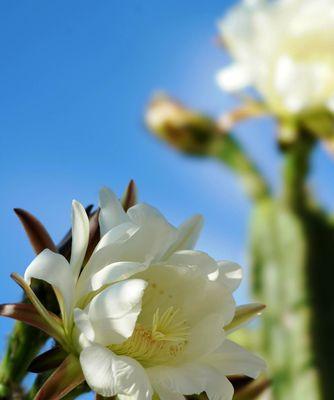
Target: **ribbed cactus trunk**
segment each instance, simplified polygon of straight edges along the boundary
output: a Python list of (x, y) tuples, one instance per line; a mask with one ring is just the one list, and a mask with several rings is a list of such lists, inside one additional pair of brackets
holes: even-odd
[(267, 310), (262, 319), (261, 335), (259, 339), (259, 347), (268, 362), (272, 383), (272, 396), (274, 400), (294, 399), (299, 400), (334, 400), (334, 381), (333, 377), (334, 365), (334, 293), (332, 287), (334, 280), (334, 230), (328, 218), (313, 203), (305, 189), (305, 184), (308, 174), (308, 164), (313, 145), (312, 140), (305, 132), (301, 132), (299, 140), (284, 150), (283, 193), (281, 198), (258, 202), (254, 209), (251, 224), (251, 246), (253, 283), (252, 288), (255, 297), (267, 305)]

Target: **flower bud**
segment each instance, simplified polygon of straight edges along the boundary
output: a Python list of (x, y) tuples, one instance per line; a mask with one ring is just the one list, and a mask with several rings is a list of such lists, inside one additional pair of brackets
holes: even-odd
[(219, 129), (215, 121), (206, 116), (188, 109), (185, 106), (165, 95), (159, 95), (154, 98), (149, 105), (147, 110), (145, 119), (148, 127), (154, 134), (182, 152), (193, 155), (202, 156), (210, 154), (213, 146), (222, 133)]

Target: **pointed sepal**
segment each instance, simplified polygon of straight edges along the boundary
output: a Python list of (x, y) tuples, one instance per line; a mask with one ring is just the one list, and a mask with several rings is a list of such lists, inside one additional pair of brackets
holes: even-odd
[(34, 400), (60, 400), (84, 381), (84, 378), (79, 361), (75, 356), (71, 354), (67, 357), (55, 371), (47, 380), (39, 391), (36, 395)]
[(61, 319), (47, 310), (39, 300), (33, 291), (23, 278), (14, 272), (11, 276), (14, 281), (23, 289), (26, 295), (31, 302), (35, 310), (40, 316), (44, 323), (49, 326), (48, 330), (50, 335), (51, 336), (56, 339), (59, 343), (63, 343), (64, 333), (61, 321)]
[[(0, 305), (0, 316), (11, 318), (25, 323), (41, 330), (48, 334), (49, 336), (53, 336), (55, 332), (42, 316), (37, 312), (35, 308), (32, 304), (18, 303), (11, 304), (4, 304)], [(55, 318), (55, 322), (59, 318), (55, 315), (49, 312), (50, 318)]]
[(125, 211), (126, 211), (137, 203), (137, 188), (135, 183), (132, 179), (129, 183), (127, 188), (122, 198), (122, 204)]
[(246, 324), (260, 315), (265, 308), (264, 304), (254, 303), (253, 304), (249, 304), (237, 307), (236, 310), (235, 315), (231, 323), (224, 328), (225, 332), (230, 333), (231, 333), (242, 326)]
[(56, 245), (54, 243), (51, 237), (43, 225), (37, 218), (27, 211), (23, 209), (19, 208), (15, 208), (14, 211), (20, 220), (23, 226), (33, 248), (37, 255), (38, 254), (47, 248), (55, 252), (57, 251)]
[(68, 354), (59, 346), (55, 346), (55, 347), (37, 356), (30, 364), (28, 368), (29, 372), (39, 373), (54, 369), (58, 367), (64, 361)]

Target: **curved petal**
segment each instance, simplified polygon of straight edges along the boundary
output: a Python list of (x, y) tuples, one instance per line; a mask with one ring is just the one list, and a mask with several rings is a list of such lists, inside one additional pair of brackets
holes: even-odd
[(147, 284), (144, 280), (138, 279), (133, 279), (120, 282), (110, 286), (94, 297), (85, 310), (88, 315), (96, 333), (96, 341), (104, 345), (108, 345), (121, 342), (132, 335), (136, 322), (137, 318), (141, 310), (141, 303), (143, 294)]
[(73, 200), (72, 205), (72, 240), (71, 255), (70, 264), (73, 271), (74, 276), (76, 277), (79, 275), (86, 252), (88, 244), (89, 236), (89, 220), (86, 212), (83, 206), (77, 201)]
[(179, 228), (178, 247), (179, 250), (185, 250), (192, 249), (195, 245), (198, 239), (199, 235), (204, 223), (203, 215), (195, 215), (183, 223)]
[(135, 360), (125, 356), (118, 356), (105, 347), (94, 344), (84, 349), (80, 355), (80, 361), (84, 375), (88, 384), (92, 390), (105, 397), (110, 397), (115, 395), (124, 396), (132, 396), (131, 399), (136, 400), (152, 400), (153, 391), (146, 373), (142, 366)]
[(142, 271), (147, 268), (147, 264), (140, 263), (134, 262), (115, 262), (105, 267), (101, 270), (94, 274), (91, 279), (91, 286), (94, 291), (98, 290), (102, 287), (109, 284), (127, 279), (133, 275)]
[(164, 386), (160, 384), (156, 384), (154, 385), (152, 381), (153, 388), (159, 397), (160, 400), (185, 400), (185, 398), (182, 394), (174, 392), (168, 389)]
[(25, 271), (24, 278), (27, 283), (30, 284), (32, 278), (43, 280), (52, 285), (56, 294), (62, 310), (65, 308), (67, 315), (71, 310), (75, 284), (73, 274), (69, 264), (65, 258), (61, 255), (53, 252), (47, 249), (45, 249), (35, 258)]
[(138, 231), (138, 227), (131, 223), (124, 223), (113, 228), (105, 234), (96, 247), (92, 255), (82, 271), (77, 283), (76, 292), (76, 300), (80, 300), (88, 291), (92, 290), (91, 285), (91, 277), (97, 272), (101, 270), (108, 265), (124, 258), (124, 254), (126, 251), (125, 243)]
[(110, 317), (97, 319), (92, 321), (92, 325), (94, 330), (95, 336), (94, 341), (99, 344), (106, 346), (116, 345), (122, 343), (132, 335), (139, 315), (141, 311), (141, 305), (135, 305), (132, 309), (122, 316), (115, 318)]
[(94, 253), (96, 253), (107, 247), (111, 245), (123, 243), (127, 241), (130, 237), (138, 231), (139, 227), (131, 222), (124, 222), (110, 229), (101, 239), (97, 245)]
[(116, 283), (104, 290), (96, 296), (94, 298), (87, 307), (89, 315), (94, 319), (110, 317), (116, 318), (122, 316), (131, 310), (136, 305), (140, 304), (143, 294), (147, 284), (143, 279), (131, 279)]
[(77, 308), (75, 309), (74, 310), (74, 321), (76, 326), (83, 335), (91, 342), (95, 341), (95, 332), (92, 324), (87, 313), (78, 308)]
[(116, 195), (108, 188), (103, 188), (100, 190), (99, 199), (100, 209), (99, 220), (101, 236), (105, 235), (109, 230), (122, 223), (130, 221), (129, 219)]
[(171, 255), (175, 252), (182, 250), (188, 250), (193, 249), (198, 239), (201, 230), (203, 226), (203, 217), (200, 215), (195, 215), (183, 223), (178, 229), (178, 236), (176, 240), (172, 245), (165, 256), (165, 257), (169, 257)]
[(204, 362), (215, 368), (225, 375), (238, 375), (243, 374), (255, 379), (260, 373), (266, 369), (266, 364), (262, 359), (251, 353), (235, 343), (229, 340), (225, 340), (219, 349), (214, 353), (207, 356), (203, 359)]
[(218, 85), (224, 90), (231, 92), (239, 91), (244, 89), (252, 83), (252, 76), (250, 70), (244, 64), (236, 63), (231, 65), (220, 70), (217, 75), (216, 78)]
[[(167, 393), (190, 395), (195, 394), (199, 394), (204, 391), (207, 393), (209, 400), (231, 400), (234, 392), (233, 387), (230, 383), (227, 378), (214, 368), (202, 363), (190, 364), (190, 363), (174, 367), (164, 366), (154, 367), (147, 370), (149, 376), (153, 386), (162, 392), (162, 394)], [(175, 400), (181, 397), (165, 397), (166, 400)]]
[(137, 255), (135, 259), (145, 261), (143, 260), (160, 259), (171, 245), (177, 238), (177, 229), (171, 225), (157, 209), (146, 204), (138, 204), (128, 209), (128, 214), (133, 223), (141, 227), (138, 233), (135, 237), (136, 240), (133, 243), (132, 253)]
[(218, 265), (216, 261), (206, 253), (204, 252), (192, 250), (183, 250), (174, 253), (166, 262), (171, 265), (178, 265), (192, 267), (198, 267), (203, 274), (208, 275), (217, 271)]
[(237, 264), (229, 261), (219, 261), (218, 263), (218, 267), (219, 267), (217, 279), (222, 281), (231, 291), (235, 291), (239, 286), (241, 282), (243, 274), (242, 272), (242, 268)]
[(217, 371), (211, 371), (210, 375), (208, 378), (206, 386), (207, 387), (205, 391), (209, 399), (210, 400), (232, 400), (234, 393), (234, 388), (230, 382), (225, 376), (221, 376)]
[(193, 360), (206, 354), (209, 354), (217, 349), (223, 342), (225, 338), (225, 334), (223, 329), (224, 325), (224, 317), (219, 314), (211, 314), (201, 320), (198, 324), (191, 328), (187, 346), (183, 355), (183, 360)]

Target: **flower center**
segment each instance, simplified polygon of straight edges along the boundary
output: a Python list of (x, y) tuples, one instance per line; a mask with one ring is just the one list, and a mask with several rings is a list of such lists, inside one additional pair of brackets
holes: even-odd
[(182, 318), (180, 309), (176, 309), (172, 306), (161, 314), (158, 307), (153, 316), (151, 327), (147, 328), (138, 322), (131, 337), (121, 344), (115, 345), (111, 345), (110, 349), (119, 355), (126, 355), (135, 359), (145, 367), (149, 367), (173, 362), (183, 351), (188, 339), (189, 331), (189, 327), (184, 319)]

